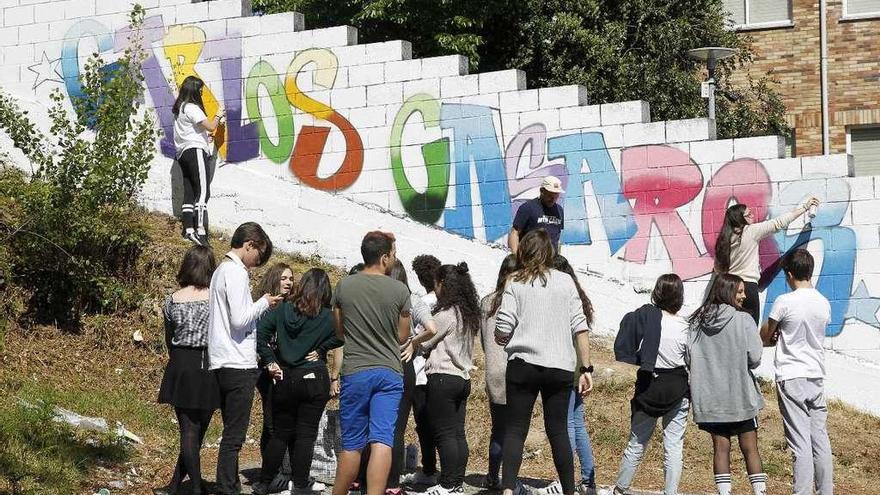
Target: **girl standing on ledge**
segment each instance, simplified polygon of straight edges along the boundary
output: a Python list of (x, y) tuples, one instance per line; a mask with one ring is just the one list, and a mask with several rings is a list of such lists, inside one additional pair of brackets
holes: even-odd
[(223, 109), (219, 110), (213, 119), (208, 119), (202, 99), (204, 82), (196, 76), (188, 76), (181, 86), (179, 94), (172, 108), (175, 117), (174, 126), (174, 142), (177, 154), (176, 158), (181, 167), (183, 176), (184, 196), (182, 207), (182, 221), (184, 229), (184, 237), (197, 245), (207, 245), (206, 219), (207, 203), (210, 196), (208, 168), (209, 144), (209, 132), (213, 133), (224, 119)]

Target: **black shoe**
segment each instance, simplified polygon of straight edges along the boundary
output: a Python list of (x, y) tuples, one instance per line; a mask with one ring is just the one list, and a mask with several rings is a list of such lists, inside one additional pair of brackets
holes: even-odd
[(207, 233), (203, 234), (197, 234), (197, 236), (201, 244), (201, 245), (208, 246), (210, 245), (209, 241), (209, 237)]
[(269, 495), (270, 493), (268, 484), (259, 481), (252, 484), (252, 493), (255, 495)]

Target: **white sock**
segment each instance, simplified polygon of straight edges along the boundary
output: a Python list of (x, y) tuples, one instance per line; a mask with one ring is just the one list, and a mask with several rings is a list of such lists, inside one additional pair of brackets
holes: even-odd
[(749, 475), (749, 480), (752, 486), (753, 491), (754, 495), (766, 495), (767, 491), (766, 490), (767, 475), (764, 473), (755, 474)]
[(717, 490), (719, 495), (731, 495), (731, 475), (728, 473), (725, 474), (715, 474), (714, 478)]

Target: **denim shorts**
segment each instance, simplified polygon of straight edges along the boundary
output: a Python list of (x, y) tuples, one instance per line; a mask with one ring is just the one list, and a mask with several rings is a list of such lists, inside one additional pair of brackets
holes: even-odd
[(346, 451), (362, 450), (368, 443), (381, 443), (392, 448), (399, 405), (403, 392), (403, 376), (389, 368), (374, 368), (342, 376), (340, 396), (340, 420), (342, 448)]

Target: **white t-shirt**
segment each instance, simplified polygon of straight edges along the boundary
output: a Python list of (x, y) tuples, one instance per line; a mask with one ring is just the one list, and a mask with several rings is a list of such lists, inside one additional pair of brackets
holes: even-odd
[(831, 317), (830, 302), (814, 288), (800, 288), (780, 296), (774, 302), (769, 318), (778, 322), (777, 328), (779, 335), (775, 356), (776, 380), (781, 381), (797, 378), (824, 378), (825, 374), (823, 343), (826, 329)]
[(174, 143), (178, 157), (186, 150), (192, 148), (199, 148), (208, 153), (210, 149), (208, 132), (200, 123), (208, 118), (198, 105), (190, 103), (184, 103), (177, 116), (174, 122)]
[[(426, 360), (422, 355), (418, 355), (413, 358), (413, 364), (416, 376), (416, 385), (427, 385), (427, 375), (425, 371)], [(433, 309), (437, 301), (436, 295), (433, 291), (421, 297), (421, 299), (429, 308)], [(420, 326), (415, 329), (416, 335), (424, 329)]]
[(688, 335), (688, 323), (683, 317), (662, 311), (661, 328), (661, 333), (656, 363), (654, 368), (665, 369), (670, 369), (685, 366), (685, 355), (687, 351)]

